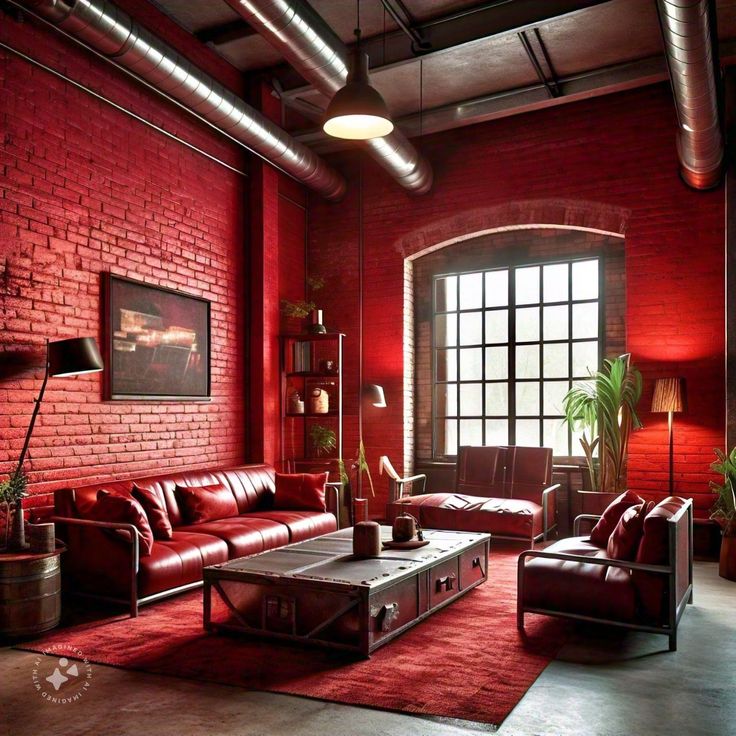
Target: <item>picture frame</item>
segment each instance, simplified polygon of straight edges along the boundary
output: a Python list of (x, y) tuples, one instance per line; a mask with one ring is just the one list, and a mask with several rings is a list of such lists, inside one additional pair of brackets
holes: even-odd
[(105, 355), (105, 400), (186, 401), (209, 401), (211, 397), (211, 304), (208, 300), (171, 289), (149, 285), (142, 281), (108, 273), (102, 273), (104, 351)]

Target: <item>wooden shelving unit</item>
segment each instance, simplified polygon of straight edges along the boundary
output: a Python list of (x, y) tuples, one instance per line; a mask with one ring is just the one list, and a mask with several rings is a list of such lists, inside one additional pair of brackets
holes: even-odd
[[(339, 481), (338, 459), (343, 456), (343, 347), (344, 333), (328, 333), (315, 335), (285, 335), (281, 337), (281, 427), (282, 469), (286, 472), (316, 472), (330, 470), (330, 481)], [(335, 433), (335, 448), (328, 452), (318, 452), (311, 442), (310, 431), (316, 424), (331, 430)], [(310, 412), (309, 394), (313, 388), (320, 388), (327, 392), (330, 400), (326, 412)], [(304, 412), (294, 412), (289, 399), (296, 392), (304, 403)]]

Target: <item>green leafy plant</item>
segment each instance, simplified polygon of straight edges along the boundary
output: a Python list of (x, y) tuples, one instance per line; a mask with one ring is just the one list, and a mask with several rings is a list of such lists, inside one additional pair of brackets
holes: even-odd
[(22, 471), (18, 471), (8, 478), (0, 483), (0, 502), (6, 522), (5, 525), (5, 535), (4, 546), (8, 547), (8, 541), (11, 525), (11, 513), (21, 513), (20, 508), (21, 499), (27, 495), (28, 478)]
[(602, 370), (591, 374), (591, 379), (580, 383), (569, 390), (563, 401), (565, 420), (573, 430), (581, 432), (580, 442), (586, 459), (593, 490), (605, 492), (618, 493), (623, 490), (629, 439), (632, 431), (642, 426), (635, 410), (642, 393), (642, 378), (639, 370), (630, 365), (630, 354), (613, 359), (606, 359)]
[(335, 449), (337, 444), (335, 431), (320, 424), (315, 424), (310, 427), (309, 434), (312, 444), (318, 456), (326, 453)]
[(364, 444), (362, 440), (360, 440), (356, 460), (354, 466), (359, 477), (364, 471), (366, 474), (368, 479), (372, 497), (376, 497), (368, 463), (366, 459)]
[(717, 483), (711, 480), (710, 485), (713, 491), (719, 495), (711, 511), (711, 519), (715, 521), (721, 526), (724, 536), (732, 537), (736, 536), (736, 447), (727, 455), (719, 449), (714, 450), (717, 460), (712, 463), (710, 467), (713, 471), (723, 475), (723, 483)]

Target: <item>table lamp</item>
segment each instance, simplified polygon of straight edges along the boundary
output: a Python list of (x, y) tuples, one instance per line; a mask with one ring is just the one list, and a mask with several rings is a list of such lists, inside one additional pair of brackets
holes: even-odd
[(669, 454), (669, 495), (673, 495), (674, 489), (673, 460), (673, 414), (684, 412), (686, 407), (685, 379), (676, 377), (656, 379), (651, 408), (651, 413), (668, 413)]

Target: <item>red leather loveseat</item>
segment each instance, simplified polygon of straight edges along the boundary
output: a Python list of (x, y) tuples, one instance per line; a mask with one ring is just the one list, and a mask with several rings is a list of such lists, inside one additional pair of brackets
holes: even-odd
[[(66, 588), (76, 593), (130, 604), (131, 616), (137, 616), (138, 605), (201, 585), (203, 567), (300, 541), (336, 530), (337, 524), (335, 514), (320, 511), (274, 509), (275, 471), (267, 465), (247, 465), (228, 469), (202, 470), (95, 484), (56, 491), (54, 518), (68, 546), (63, 563)], [(99, 490), (128, 497), (134, 493), (134, 486), (151, 492), (161, 503), (161, 515), (165, 515), (171, 527), (166, 538), (154, 538), (149, 554), (145, 542), (130, 524), (103, 521), (93, 517)], [(192, 524), (185, 518), (182, 506), (182, 491), (176, 488), (217, 488), (236, 513), (228, 517)], [(233, 495), (230, 500), (223, 488)]]
[[(457, 456), (455, 493), (434, 493), (404, 496), (399, 492), (394, 492), (387, 505), (387, 517), (390, 523), (401, 513), (410, 513), (426, 528), (489, 533), (496, 537), (522, 540), (534, 545), (535, 541), (546, 539), (556, 525), (556, 492), (560, 485), (552, 485), (552, 450), (547, 448), (512, 446), (465, 446), (460, 448)], [(393, 479), (392, 489), (403, 489), (406, 480), (415, 480), (421, 476), (416, 476), (412, 479)]]

